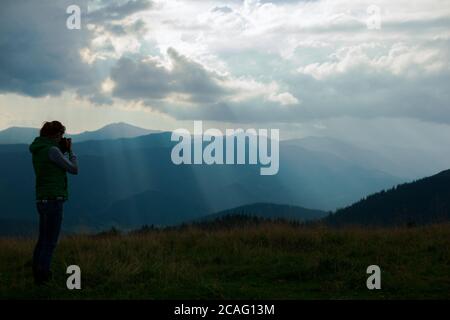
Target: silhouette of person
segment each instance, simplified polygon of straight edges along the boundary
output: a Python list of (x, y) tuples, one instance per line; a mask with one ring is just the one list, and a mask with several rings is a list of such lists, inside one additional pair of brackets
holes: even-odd
[(62, 138), (65, 132), (65, 127), (58, 121), (52, 121), (50, 122), (45, 122), (40, 131), (40, 136), (35, 138), (29, 148), (32, 155), (32, 159), (36, 180), (36, 204), (39, 217), (39, 236), (33, 254), (33, 275), (36, 284), (42, 284), (48, 282), (53, 277), (50, 268), (52, 257), (58, 241), (63, 217), (63, 204), (68, 198), (68, 187), (67, 172), (74, 175), (78, 174), (78, 164), (76, 155), (72, 151), (71, 139)]

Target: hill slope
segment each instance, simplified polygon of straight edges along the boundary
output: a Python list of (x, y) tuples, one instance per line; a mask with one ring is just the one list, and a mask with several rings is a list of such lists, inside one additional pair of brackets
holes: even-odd
[(324, 217), (327, 213), (323, 211), (304, 208), (299, 206), (269, 203), (255, 203), (226, 210), (210, 215), (201, 218), (200, 221), (209, 221), (228, 216), (235, 215), (240, 215), (253, 216), (261, 218), (275, 219), (280, 218), (288, 220), (300, 221), (315, 220)]
[(446, 170), (435, 175), (409, 183), (403, 184), (386, 191), (382, 191), (369, 196), (362, 200), (350, 206), (336, 212), (325, 220), (334, 225), (352, 224), (371, 225), (387, 225), (424, 224), (436, 223), (450, 220), (450, 170)]
[(9, 144), (30, 143), (39, 133), (39, 129), (35, 128), (21, 127), (11, 127), (4, 130), (0, 131), (0, 144)]

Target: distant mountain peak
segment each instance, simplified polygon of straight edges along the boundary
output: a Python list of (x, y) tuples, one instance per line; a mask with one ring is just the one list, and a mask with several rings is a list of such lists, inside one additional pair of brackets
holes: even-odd
[(81, 133), (79, 134), (81, 134), (89, 132), (98, 132), (108, 130), (122, 130), (126, 129), (135, 130), (139, 130), (147, 132), (148, 131), (154, 131), (140, 127), (124, 122), (112, 122), (114, 123), (110, 123), (103, 126), (98, 129), (92, 130), (88, 130)]
[(75, 142), (90, 140), (104, 140), (109, 139), (128, 138), (132, 138), (140, 136), (160, 132), (158, 131), (146, 129), (139, 127), (123, 122), (117, 122), (115, 123), (111, 123), (104, 126), (97, 130), (93, 131), (88, 131), (81, 133), (77, 135), (71, 135)]
[(114, 123), (107, 124), (102, 127), (99, 129), (97, 130), (101, 130), (107, 128), (135, 128), (144, 130), (148, 130), (141, 127), (136, 126), (125, 122), (112, 122)]

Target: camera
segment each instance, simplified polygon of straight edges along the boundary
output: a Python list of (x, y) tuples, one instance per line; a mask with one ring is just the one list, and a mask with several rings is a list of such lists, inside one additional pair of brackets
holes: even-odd
[(71, 149), (71, 145), (72, 139), (70, 138), (62, 138), (59, 143), (59, 147), (62, 153), (65, 153), (70, 151)]

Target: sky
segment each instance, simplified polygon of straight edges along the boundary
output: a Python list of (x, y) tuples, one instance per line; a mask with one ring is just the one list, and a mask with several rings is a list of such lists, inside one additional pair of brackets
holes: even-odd
[[(146, 128), (167, 130), (192, 126), (194, 120), (203, 120), (211, 128), (279, 128), (282, 139), (309, 136), (329, 136), (368, 145), (397, 145), (437, 150), (447, 143), (450, 136), (450, 3), (446, 0), (357, 1), (353, 0), (282, 0), (278, 1), (246, 0), (215, 1), (203, 0), (115, 0), (111, 1), (43, 0), (1, 0), (0, 7), (0, 129), (15, 126), (39, 127), (43, 121), (57, 119), (63, 122), (71, 133), (96, 129), (111, 122), (125, 122)], [(81, 29), (69, 30), (66, 25), (68, 6), (73, 4), (81, 7)]]

